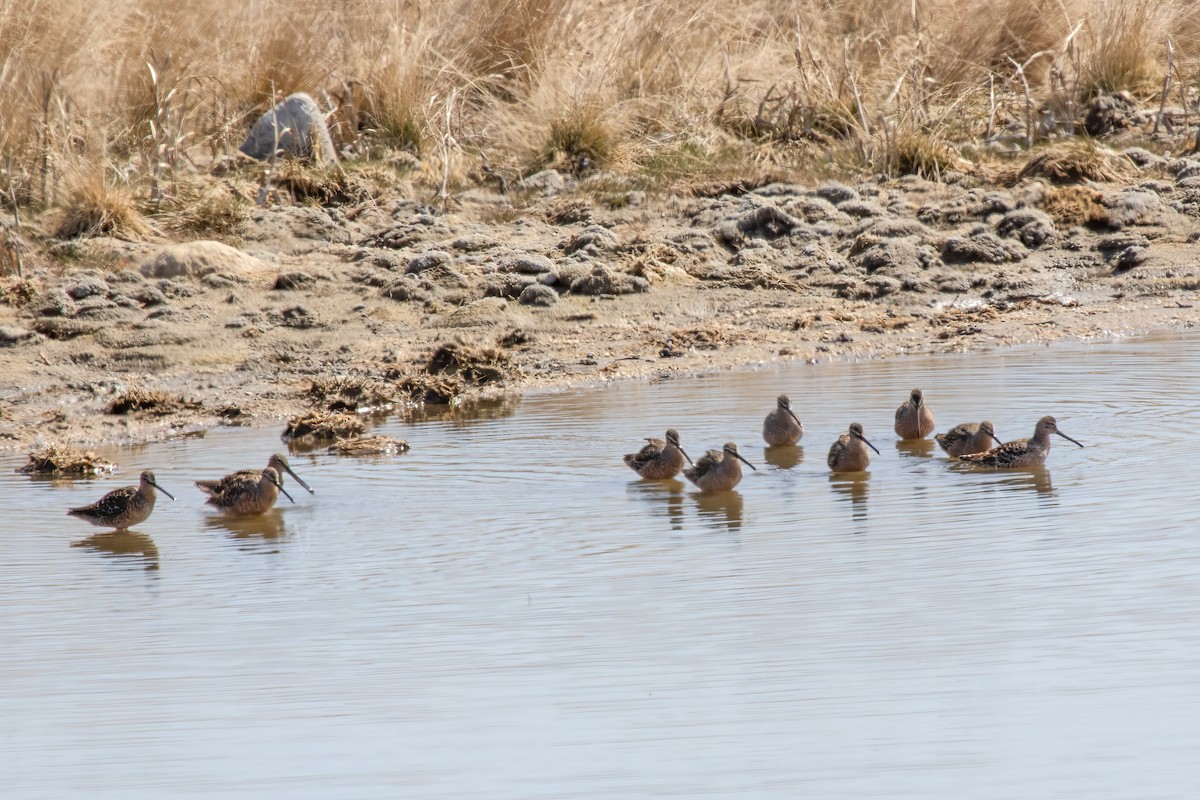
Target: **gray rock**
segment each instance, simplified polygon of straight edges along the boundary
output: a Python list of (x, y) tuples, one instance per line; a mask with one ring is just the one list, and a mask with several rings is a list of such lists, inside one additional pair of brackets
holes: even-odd
[(546, 169), (522, 179), (518, 184), (520, 188), (528, 191), (539, 192), (547, 196), (559, 193), (566, 187), (567, 178), (556, 170)]
[(139, 269), (142, 275), (154, 278), (171, 278), (191, 276), (202, 276), (213, 272), (244, 273), (260, 268), (263, 264), (259, 260), (235, 248), (216, 241), (202, 240), (168, 245), (141, 263)]
[(302, 271), (290, 271), (292, 272), (282, 273), (277, 276), (273, 286), (273, 290), (297, 290), (311, 285), (315, 282), (315, 278), (311, 275)]
[(1019, 239), (1026, 247), (1036, 249), (1052, 239), (1056, 232), (1051, 218), (1045, 213), (1036, 209), (1023, 208), (1011, 211), (1005, 214), (997, 226), (998, 233), (1002, 236)]
[(611, 272), (602, 265), (597, 264), (592, 268), (591, 272), (574, 280), (570, 285), (570, 291), (575, 294), (588, 295), (626, 294), (627, 293), (648, 291), (649, 285), (645, 279), (624, 274)]
[(488, 277), (484, 285), (484, 295), (492, 297), (502, 297), (511, 299), (519, 297), (527, 287), (537, 282), (537, 278), (532, 275), (508, 273), (498, 273)]
[(812, 192), (814, 196), (822, 198), (834, 205), (839, 206), (844, 203), (859, 200), (859, 194), (853, 189), (843, 184), (835, 182), (829, 182), (822, 185)]
[(519, 304), (544, 307), (554, 305), (558, 300), (558, 293), (551, 288), (537, 283), (526, 286), (521, 292), (518, 299)]
[(1109, 210), (1105, 216), (1105, 220), (1109, 227), (1116, 230), (1132, 225), (1152, 224), (1159, 221), (1163, 208), (1162, 203), (1158, 195), (1151, 192), (1134, 190), (1123, 192), (1116, 196), (1105, 196), (1103, 203)]
[(298, 93), (289, 96), (259, 118), (240, 148), (241, 152), (258, 160), (265, 160), (280, 152), (296, 157), (312, 159), (319, 162), (336, 163), (337, 156), (321, 109), (308, 94)]
[(789, 234), (801, 224), (800, 220), (793, 217), (773, 205), (762, 205), (740, 216), (737, 221), (737, 229), (747, 235), (775, 238)]
[(941, 254), (943, 260), (947, 263), (987, 263), (996, 264), (1019, 261), (1026, 257), (1025, 247), (1015, 243), (1006, 242), (989, 232), (974, 232), (966, 237), (956, 236), (948, 238), (943, 244)]
[(613, 232), (599, 225), (590, 225), (566, 241), (563, 251), (569, 254), (582, 250), (597, 251), (601, 252), (614, 249), (618, 246), (619, 240)]
[(513, 272), (523, 274), (538, 275), (550, 272), (553, 268), (553, 262), (545, 256), (538, 254), (519, 254), (504, 259), (500, 262), (499, 269), (505, 272)]
[(410, 274), (417, 274), (440, 266), (447, 265), (452, 261), (452, 257), (449, 253), (439, 250), (432, 250), (415, 256), (409, 260), (405, 271)]
[(158, 289), (151, 285), (144, 285), (132, 292), (130, 296), (144, 307), (149, 307), (162, 305), (167, 302), (165, 295)]
[(12, 347), (29, 341), (35, 338), (36, 334), (32, 331), (26, 329), (13, 326), (0, 326), (0, 347)]
[(1115, 260), (1114, 265), (1114, 271), (1124, 271), (1140, 265), (1146, 262), (1149, 256), (1148, 248), (1140, 246), (1131, 246), (1120, 252)]
[(423, 301), (429, 298), (430, 294), (411, 276), (405, 276), (392, 282), (381, 288), (380, 295), (389, 299), (400, 301)]
[(92, 278), (86, 278), (70, 286), (66, 291), (67, 295), (76, 301), (91, 297), (102, 297), (106, 296), (109, 290), (108, 284), (104, 281), (98, 278), (90, 277)]

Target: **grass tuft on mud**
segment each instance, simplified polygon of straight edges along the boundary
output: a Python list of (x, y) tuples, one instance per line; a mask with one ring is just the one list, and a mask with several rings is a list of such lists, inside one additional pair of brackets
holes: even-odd
[(28, 454), (28, 462), (15, 471), (21, 474), (40, 475), (87, 476), (114, 471), (116, 465), (90, 450), (83, 450), (62, 444), (49, 444)]
[(359, 376), (315, 377), (306, 393), (308, 400), (330, 412), (353, 412), (394, 405), (398, 400), (398, 392), (395, 387), (384, 382)]
[(105, 408), (106, 413), (114, 415), (124, 415), (136, 413), (148, 413), (158, 415), (166, 415), (183, 411), (192, 411), (200, 409), (202, 405), (199, 401), (189, 400), (176, 393), (133, 386), (113, 399)]
[(357, 416), (348, 413), (313, 410), (305, 414), (291, 417), (281, 437), (284, 441), (308, 441), (348, 439), (361, 435), (366, 429), (366, 424)]

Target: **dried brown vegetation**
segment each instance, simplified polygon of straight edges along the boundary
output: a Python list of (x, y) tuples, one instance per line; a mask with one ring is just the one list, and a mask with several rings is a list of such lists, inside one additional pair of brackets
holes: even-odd
[(359, 436), (367, 429), (362, 419), (354, 414), (314, 410), (290, 419), (281, 437), (286, 441), (307, 441), (347, 439)]
[(84, 450), (61, 444), (48, 444), (28, 454), (28, 462), (15, 471), (24, 474), (47, 475), (87, 476), (115, 470), (115, 464), (103, 458), (91, 450)]
[(106, 414), (123, 415), (142, 412), (158, 415), (165, 415), (186, 410), (195, 410), (201, 408), (201, 403), (187, 399), (175, 393), (136, 386), (132, 386), (111, 401), (105, 408)]
[[(335, 5), (312, 0), (170, 3), (163, 0), (0, 2), (0, 154), (6, 159), (0, 204), (57, 209), (57, 234), (64, 237), (103, 233), (136, 240), (161, 230), (227, 231), (243, 212), (227, 193), (189, 190), (190, 176), (231, 155), (256, 115), (285, 93), (307, 91), (329, 111), (333, 136), (351, 164), (381, 161), (402, 150), (420, 155), (419, 179), (444, 198), (472, 174), (518, 176), (547, 164), (579, 171), (601, 166), (670, 184), (849, 170), (938, 175), (956, 164), (963, 149), (1006, 131), (1031, 142), (1077, 127), (1087, 101), (1103, 92), (1131, 92), (1145, 99), (1158, 91), (1166, 72), (1168, 42), (1181, 106), (1195, 101), (1186, 88), (1200, 56), (1200, 13), (1190, 4), (1157, 0), (925, 0), (830, 0), (818, 3), (751, 0), (690, 3), (563, 0), (492, 0), (488, 3), (363, 0)], [(304, 202), (355, 203), (370, 196), (371, 185), (349, 171), (323, 174), (287, 167), (270, 180)]]

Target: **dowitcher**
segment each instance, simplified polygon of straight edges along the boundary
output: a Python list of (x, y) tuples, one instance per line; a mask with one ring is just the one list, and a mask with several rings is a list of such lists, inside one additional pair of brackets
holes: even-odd
[(756, 470), (756, 468), (739, 454), (736, 443), (729, 442), (724, 445), (722, 450), (710, 450), (689, 469), (684, 470), (685, 477), (705, 493), (713, 493), (731, 490), (739, 483), (742, 477), (741, 462)]
[(1009, 442), (982, 453), (962, 456), (963, 461), (990, 467), (1016, 469), (1031, 467), (1043, 464), (1051, 447), (1050, 434), (1056, 434), (1065, 438), (1083, 448), (1082, 444), (1058, 430), (1055, 418), (1051, 416), (1045, 416), (1038, 421), (1033, 437)]
[(949, 456), (956, 457), (985, 452), (991, 448), (994, 441), (997, 446), (1002, 444), (996, 435), (992, 423), (986, 420), (979, 423), (965, 423), (956, 426), (946, 433), (934, 435), (936, 442)]
[(856, 422), (849, 425), (848, 433), (840, 435), (831, 447), (827, 459), (827, 464), (832, 472), (858, 472), (866, 470), (870, 461), (870, 455), (869, 448), (879, 455), (878, 449), (865, 438), (863, 426)]
[(283, 487), (278, 471), (272, 467), (267, 467), (257, 474), (234, 473), (220, 481), (216, 489), (197, 483), (202, 490), (210, 494), (208, 503), (227, 513), (240, 516), (251, 516), (263, 514), (273, 506), (280, 492), (294, 503), (294, 499)]
[(647, 437), (647, 442), (638, 453), (624, 455), (624, 462), (644, 479), (653, 480), (668, 480), (674, 478), (683, 467), (685, 458), (690, 465), (692, 462), (680, 445), (678, 432), (674, 429), (667, 429), (665, 440)]
[(918, 389), (913, 389), (908, 400), (898, 407), (895, 414), (894, 431), (902, 439), (921, 439), (925, 437), (935, 429), (935, 421), (933, 413), (925, 403), (922, 391)]
[(70, 509), (68, 514), (85, 520), (96, 526), (107, 527), (123, 530), (146, 520), (152, 513), (156, 500), (156, 489), (161, 491), (174, 501), (175, 497), (157, 484), (153, 472), (145, 471), (140, 474), (139, 486), (126, 486), (110, 492), (91, 505)]
[[(228, 487), (236, 483), (240, 485), (246, 482), (257, 483), (262, 475), (262, 471), (255, 469), (243, 469), (230, 474), (218, 480), (202, 480), (194, 482), (201, 490), (211, 495), (218, 495), (226, 493)], [(286, 457), (279, 453), (271, 455), (267, 467), (275, 470), (281, 487), (283, 483), (283, 477), (285, 472), (293, 477), (297, 483), (311, 494), (316, 493), (292, 469)]]
[(794, 446), (803, 435), (803, 426), (797, 415), (792, 410), (789, 397), (781, 394), (777, 399), (777, 406), (765, 417), (763, 425), (763, 437), (769, 446)]

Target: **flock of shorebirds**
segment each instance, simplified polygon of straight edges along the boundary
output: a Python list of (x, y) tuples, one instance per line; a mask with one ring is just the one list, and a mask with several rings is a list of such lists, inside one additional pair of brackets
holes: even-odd
[[(646, 480), (671, 480), (680, 472), (705, 494), (732, 490), (742, 479), (742, 464), (757, 469), (739, 453), (735, 442), (726, 443), (721, 450), (710, 450), (694, 464), (681, 447), (678, 431), (668, 428), (665, 440), (650, 437), (639, 452), (624, 456), (625, 463)], [(1049, 415), (1038, 420), (1033, 437), (1001, 443), (991, 422), (964, 423), (934, 437), (938, 445), (950, 456), (981, 466), (1002, 469), (1020, 469), (1043, 464), (1051, 447), (1050, 434), (1057, 434), (1082, 447), (1081, 443), (1058, 430), (1056, 420)], [(832, 444), (827, 457), (828, 468), (835, 473), (852, 473), (867, 470), (872, 451), (879, 455), (879, 450), (866, 438), (862, 424), (855, 422)], [(913, 389), (908, 399), (895, 410), (894, 431), (903, 440), (924, 439), (936, 429), (935, 418), (920, 389)], [(794, 447), (803, 436), (804, 428), (787, 395), (779, 395), (775, 408), (764, 419), (762, 435), (769, 447)]]
[[(218, 480), (199, 480), (194, 484), (208, 496), (207, 503), (228, 514), (239, 516), (251, 516), (263, 514), (273, 507), (280, 493), (294, 503), (294, 499), (283, 486), (283, 474), (289, 474), (310, 494), (315, 491), (294, 472), (283, 454), (275, 454), (270, 457), (267, 467), (261, 470), (242, 470), (229, 474)], [(139, 485), (123, 487), (108, 493), (95, 503), (82, 507), (70, 509), (67, 513), (98, 526), (125, 530), (146, 520), (154, 510), (158, 490), (174, 500), (174, 496), (158, 484), (153, 471), (143, 471), (140, 476)]]
[[(742, 479), (742, 464), (757, 469), (739, 453), (736, 443), (726, 443), (721, 450), (710, 450), (694, 464), (682, 448), (677, 430), (668, 428), (665, 440), (650, 437), (639, 452), (625, 455), (624, 462), (646, 480), (672, 480), (681, 472), (705, 494), (732, 490)], [(1056, 433), (1083, 448), (1082, 444), (1058, 430), (1055, 418), (1046, 416), (1037, 421), (1033, 437), (1001, 443), (990, 421), (961, 424), (933, 438), (949, 456), (986, 467), (1015, 470), (1043, 464), (1051, 447), (1050, 435)], [(306, 491), (315, 492), (294, 472), (283, 454), (274, 454), (263, 470), (240, 470), (217, 480), (198, 480), (195, 485), (208, 496), (207, 503), (228, 514), (242, 516), (260, 515), (273, 507), (280, 493), (295, 502), (283, 485), (283, 474), (291, 475)], [(139, 485), (113, 490), (91, 505), (70, 509), (67, 513), (98, 526), (123, 530), (147, 520), (154, 508), (158, 491), (176, 499), (158, 484), (152, 471), (141, 472)], [(856, 422), (832, 444), (827, 457), (828, 468), (836, 474), (866, 471), (872, 452), (880, 452), (865, 436), (863, 425)], [(764, 419), (762, 436), (770, 447), (796, 446), (805, 431), (786, 394), (780, 396), (774, 409)], [(895, 413), (894, 430), (902, 440), (925, 439), (935, 428), (935, 419), (920, 390), (916, 388)]]

